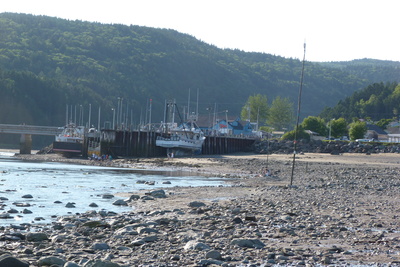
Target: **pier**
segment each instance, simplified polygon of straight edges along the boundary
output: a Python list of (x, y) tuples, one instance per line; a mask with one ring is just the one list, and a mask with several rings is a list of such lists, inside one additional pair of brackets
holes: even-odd
[[(117, 156), (128, 157), (165, 157), (168, 151), (164, 148), (156, 146), (156, 139), (160, 134), (159, 132), (151, 131), (124, 131), (102, 130), (101, 133), (101, 150), (102, 154), (109, 154), (115, 157)], [(203, 145), (202, 150), (202, 155), (226, 154), (238, 152), (244, 152), (249, 151), (250, 148), (254, 143), (256, 139), (243, 137), (223, 136), (207, 136)]]
[[(101, 150), (101, 154), (108, 154), (114, 157), (164, 157), (167, 153), (166, 149), (161, 147), (156, 146), (156, 139), (161, 133), (154, 131), (120, 130), (103, 129), (100, 133)], [(256, 139), (251, 138), (230, 136), (206, 136), (202, 149), (202, 155), (225, 154), (248, 151)], [(15, 134), (20, 134), (20, 154), (31, 154), (32, 144), (32, 135), (40, 135), (55, 136), (61, 133), (63, 128), (61, 127), (22, 125), (0, 124), (0, 133)]]

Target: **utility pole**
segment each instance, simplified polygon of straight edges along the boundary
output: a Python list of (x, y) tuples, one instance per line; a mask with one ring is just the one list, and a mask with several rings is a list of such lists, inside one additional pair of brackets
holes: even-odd
[(304, 52), (303, 56), (302, 69), (301, 74), (299, 91), (298, 100), (298, 108), (297, 113), (296, 126), (294, 138), (294, 143), (293, 160), (291, 177), (290, 181), (290, 185), (294, 184), (293, 183), (293, 179), (294, 173), (295, 163), (297, 144), (297, 137), (299, 126), (299, 121), (301, 105), (301, 99), (303, 82), (304, 74), (305, 59), (306, 51), (306, 43), (304, 43)]

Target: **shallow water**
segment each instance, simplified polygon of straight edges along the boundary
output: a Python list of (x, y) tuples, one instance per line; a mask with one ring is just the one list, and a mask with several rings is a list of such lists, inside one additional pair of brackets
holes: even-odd
[[(12, 213), (13, 219), (0, 219), (0, 225), (28, 223), (38, 224), (49, 223), (55, 218), (53, 217), (86, 212), (87, 210), (122, 212), (132, 211), (133, 207), (117, 206), (111, 204), (118, 199), (125, 199), (117, 196), (111, 199), (102, 199), (104, 194), (116, 194), (122, 192), (131, 192), (141, 190), (149, 191), (159, 188), (165, 188), (179, 186), (218, 186), (224, 183), (224, 178), (195, 176), (194, 174), (168, 171), (152, 171), (79, 165), (50, 162), (25, 162), (14, 158), (7, 154), (2, 153), (0, 157), (0, 197), (8, 200), (0, 200), (0, 214), (15, 208), (19, 213)], [(154, 181), (155, 185), (137, 184), (138, 180), (145, 181)], [(70, 202), (75, 203), (75, 208), (64, 207)], [(22, 213), (24, 209), (30, 210), (33, 214), (26, 214)], [(92, 203), (96, 203), (99, 207), (93, 208), (88, 206)], [(22, 198), (26, 194), (31, 194), (33, 198)], [(28, 207), (19, 207), (17, 203), (24, 203)], [(162, 184), (168, 180), (172, 184)], [(42, 216), (41, 220), (34, 219)], [(57, 205), (56, 201), (62, 202)]]

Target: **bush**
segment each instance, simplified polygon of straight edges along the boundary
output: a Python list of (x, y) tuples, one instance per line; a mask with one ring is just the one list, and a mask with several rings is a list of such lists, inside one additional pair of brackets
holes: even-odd
[[(310, 135), (303, 130), (305, 129), (299, 128), (297, 132), (297, 136), (296, 138), (297, 140), (301, 140), (301, 139), (309, 141), (310, 139)], [(295, 138), (295, 130), (285, 133), (282, 137), (281, 140), (292, 140), (292, 142)]]

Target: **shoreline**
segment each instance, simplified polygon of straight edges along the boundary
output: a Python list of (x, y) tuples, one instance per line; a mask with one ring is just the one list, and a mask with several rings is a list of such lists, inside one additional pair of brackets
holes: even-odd
[[(289, 185), (292, 169), (293, 155), (267, 155), (240, 153), (240, 154), (167, 159), (161, 158), (137, 158), (112, 160), (113, 167), (189, 171), (203, 175), (210, 175), (229, 178), (230, 186), (208, 187), (173, 187), (165, 190), (165, 197), (160, 198), (151, 196), (151, 189), (145, 192), (121, 192), (120, 196), (133, 199), (128, 203), (135, 209), (127, 214), (113, 214), (102, 216), (90, 212), (67, 219), (60, 218), (52, 225), (33, 230), (46, 233), (48, 239), (41, 242), (54, 249), (61, 247), (64, 252), (47, 255), (70, 260), (82, 267), (84, 259), (95, 261), (94, 255), (100, 255), (101, 261), (114, 263), (118, 266), (156, 266), (168, 264), (174, 266), (214, 264), (228, 266), (256, 264), (269, 266), (275, 264), (293, 265), (358, 264), (365, 266), (400, 264), (400, 222), (398, 218), (400, 189), (398, 178), (400, 163), (400, 154), (349, 154), (337, 155), (310, 153), (296, 156), (293, 186)], [(20, 250), (10, 251), (13, 256), (36, 265), (42, 257), (37, 254), (38, 250), (32, 242), (25, 243), (35, 253), (27, 254)], [(42, 161), (46, 159), (70, 163), (90, 164), (90, 160), (78, 159), (64, 159), (43, 155), (27, 155), (22, 159)], [(84, 243), (90, 248), (85, 248), (76, 233), (82, 234), (84, 230), (92, 238)], [(260, 177), (260, 170), (267, 165), (273, 176)], [(105, 250), (97, 249), (95, 243), (106, 243), (109, 248)], [(69, 239), (55, 243), (50, 241), (66, 235)], [(104, 226), (89, 227), (84, 225), (90, 223)], [(12, 247), (17, 241), (6, 241)], [(28, 229), (20, 232), (27, 235)]]

